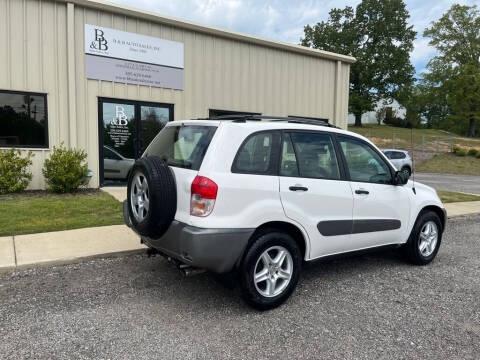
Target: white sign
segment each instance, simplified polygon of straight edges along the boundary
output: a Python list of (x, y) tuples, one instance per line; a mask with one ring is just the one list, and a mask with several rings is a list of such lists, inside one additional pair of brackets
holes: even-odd
[(183, 69), (143, 63), (86, 54), (85, 56), (86, 74), (86, 78), (93, 79), (148, 86), (180, 90), (184, 90), (184, 84)]
[(184, 67), (184, 47), (183, 43), (127, 32), (117, 30), (88, 24), (85, 24), (85, 53), (95, 55), (113, 58), (129, 60), (146, 63), (183, 69)]

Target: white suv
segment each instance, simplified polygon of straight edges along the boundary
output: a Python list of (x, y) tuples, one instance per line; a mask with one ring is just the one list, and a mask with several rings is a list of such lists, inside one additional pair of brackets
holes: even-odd
[(158, 135), (132, 169), (128, 184), (128, 199), (124, 204), (125, 222), (140, 235), (143, 243), (185, 267), (204, 269), (218, 273), (237, 274), (245, 301), (260, 310), (277, 306), (287, 299), (296, 286), (303, 262), (355, 251), (390, 246), (401, 248), (410, 262), (421, 265), (430, 263), (438, 252), (446, 220), (446, 212), (434, 189), (422, 184), (408, 182), (408, 176), (394, 168), (387, 158), (368, 140), (360, 135), (329, 126), (326, 122), (295, 118), (240, 116), (233, 118), (177, 121), (168, 124)]

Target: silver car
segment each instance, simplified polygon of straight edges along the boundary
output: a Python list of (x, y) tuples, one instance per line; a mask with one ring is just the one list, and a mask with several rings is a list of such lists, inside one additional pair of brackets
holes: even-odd
[(108, 146), (103, 146), (104, 166), (104, 175), (105, 179), (119, 179), (123, 180), (128, 178), (129, 172), (135, 163), (135, 159), (126, 158), (118, 152), (112, 148)]
[(382, 149), (382, 151), (391, 162), (397, 169), (402, 171), (406, 173), (410, 176), (413, 170), (413, 162), (408, 152), (409, 151), (394, 149)]

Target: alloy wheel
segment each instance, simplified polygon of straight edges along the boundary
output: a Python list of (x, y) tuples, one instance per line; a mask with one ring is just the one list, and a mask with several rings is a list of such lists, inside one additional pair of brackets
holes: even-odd
[(131, 187), (131, 206), (134, 217), (139, 222), (143, 221), (148, 214), (149, 208), (149, 192), (147, 180), (145, 176), (142, 172), (138, 172), (134, 175)]
[(432, 255), (435, 250), (438, 240), (438, 231), (437, 224), (433, 221), (427, 221), (423, 226), (420, 232), (419, 250), (422, 256), (426, 258)]
[(292, 277), (293, 271), (293, 261), (290, 252), (285, 248), (281, 246), (274, 246), (265, 250), (257, 260), (254, 271), (254, 283), (257, 290), (263, 297), (274, 297), (282, 293), (287, 287)]

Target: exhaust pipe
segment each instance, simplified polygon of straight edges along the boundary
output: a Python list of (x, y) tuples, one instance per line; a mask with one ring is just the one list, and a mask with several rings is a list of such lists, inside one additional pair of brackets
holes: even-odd
[(158, 254), (162, 255), (168, 262), (172, 264), (186, 277), (191, 277), (200, 274), (204, 273), (208, 270), (205, 269), (194, 267), (187, 264), (183, 263), (182, 262), (155, 249), (151, 248), (149, 248), (146, 253), (150, 256), (154, 256)]
[(186, 266), (188, 267), (180, 268), (180, 270), (186, 277), (190, 277), (204, 273), (208, 270), (205, 269), (192, 267), (190, 266)]

